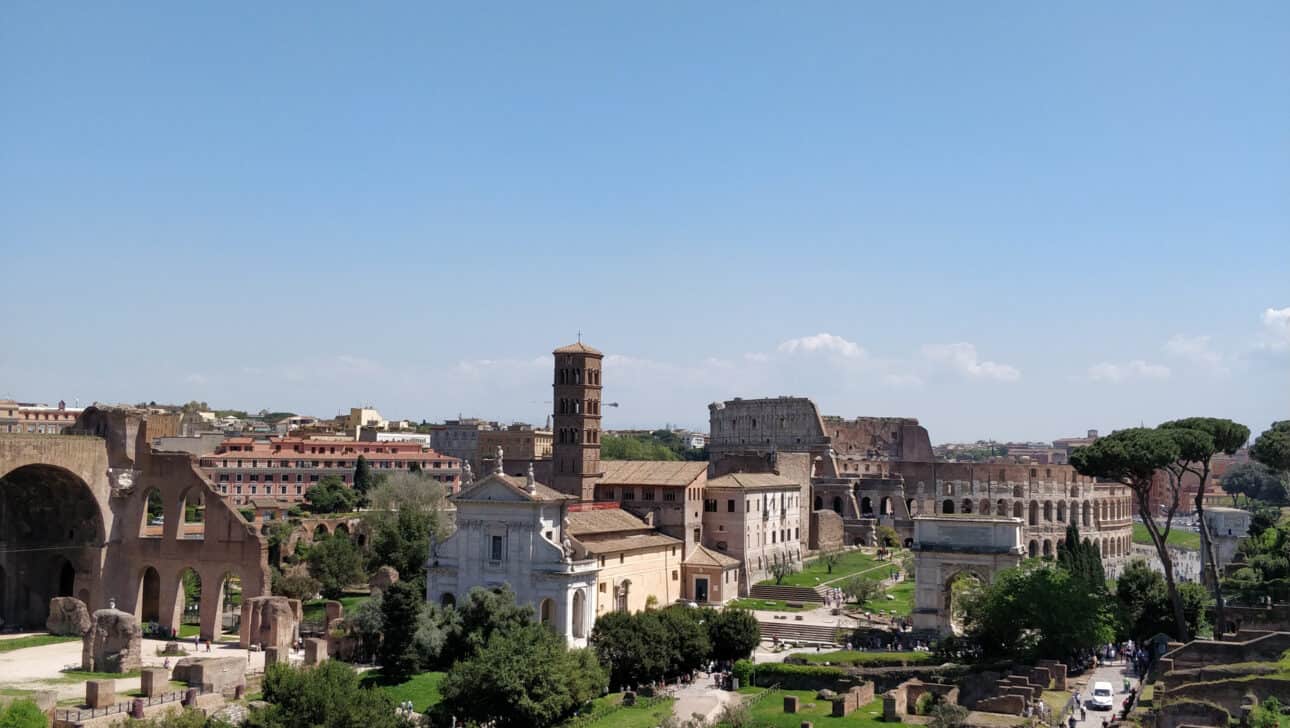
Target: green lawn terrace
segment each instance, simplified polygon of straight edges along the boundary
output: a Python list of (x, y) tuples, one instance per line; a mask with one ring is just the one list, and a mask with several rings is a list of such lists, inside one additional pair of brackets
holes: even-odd
[[(800, 571), (786, 575), (779, 584), (785, 586), (815, 587), (823, 584), (840, 581), (857, 574), (863, 574), (875, 580), (887, 577), (888, 572), (882, 571), (880, 567), (898, 568), (894, 563), (859, 550), (843, 552), (830, 571), (819, 557), (807, 560)], [(776, 580), (772, 578), (758, 582), (765, 585), (776, 585)]]
[[(808, 721), (818, 728), (834, 727), (843, 728), (877, 728), (891, 725), (882, 721), (882, 701), (880, 697), (854, 711), (850, 715), (843, 717), (832, 717), (832, 704), (829, 700), (819, 699), (816, 691), (757, 688), (753, 687), (739, 690), (749, 708), (753, 726), (760, 728), (799, 728), (804, 721)], [(785, 713), (783, 703), (786, 696), (798, 697), (798, 709), (796, 713)], [(728, 723), (717, 723), (715, 728), (730, 728)]]
[[(1182, 530), (1174, 526), (1166, 538), (1166, 545), (1172, 547), (1188, 550), (1200, 550), (1200, 536), (1198, 532)], [(1135, 522), (1133, 526), (1133, 542), (1137, 544), (1154, 545), (1145, 525)]]

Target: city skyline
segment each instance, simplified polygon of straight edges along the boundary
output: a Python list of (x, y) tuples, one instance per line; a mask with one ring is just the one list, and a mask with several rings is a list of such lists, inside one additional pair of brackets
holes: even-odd
[(1255, 2), (1238, 13), (1200, 3), (1149, 3), (1132, 7), (1041, 8), (1013, 2), (987, 8), (833, 7), (813, 15), (767, 5), (473, 9), (219, 6), (200, 10), (143, 3), (122, 7), (13, 6), (0, 11), (0, 240), (8, 290), (0, 327), (0, 396), (47, 401), (186, 401), (323, 414), (368, 401), (392, 418), (480, 417), (541, 423), (550, 410), (549, 351), (578, 335), (606, 352), (605, 427), (706, 426), (708, 402), (737, 397), (809, 395), (826, 414), (917, 416), (937, 441), (1050, 439), (1198, 414), (1233, 417), (1258, 432), (1285, 415), (1290, 355), (1290, 97), (1280, 92), (1290, 60), (1290, 6)]

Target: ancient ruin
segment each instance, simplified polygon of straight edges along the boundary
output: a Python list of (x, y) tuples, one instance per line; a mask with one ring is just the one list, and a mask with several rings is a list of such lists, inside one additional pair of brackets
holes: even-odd
[(137, 670), (142, 666), (141, 656), (142, 633), (137, 619), (132, 614), (114, 609), (102, 609), (93, 614), (91, 627), (83, 635), (82, 670), (96, 672), (122, 673)]
[(55, 635), (82, 636), (93, 626), (90, 615), (85, 603), (73, 597), (56, 597), (50, 600), (49, 614), (45, 625), (48, 632)]
[(1023, 556), (1020, 538), (1021, 524), (1019, 519), (1003, 516), (924, 516), (915, 518), (915, 534), (914, 538), (916, 591), (912, 620), (914, 628), (949, 632), (956, 629), (953, 592), (956, 582), (963, 578), (976, 579), (982, 584), (990, 584), (998, 572), (1019, 564)]
[(299, 601), (279, 596), (261, 596), (248, 599), (243, 603), (241, 618), (240, 646), (245, 647), (258, 646), (262, 649), (273, 647), (279, 648), (280, 654), (286, 655), (299, 634), (299, 623), (297, 617), (300, 610)]
[(237, 622), (237, 606), (226, 596), (238, 590), (247, 598), (269, 593), (267, 544), (237, 512), (226, 506), (196, 468), (189, 453), (154, 451), (149, 444), (154, 436), (169, 434), (170, 418), (135, 409), (89, 407), (65, 435), (0, 434), (0, 623), (31, 628), (45, 627), (53, 597), (75, 597), (91, 611), (116, 606), (163, 634), (178, 630), (186, 608), (185, 576), (200, 587), (200, 604), (188, 605), (200, 623), (200, 637), (213, 639)]

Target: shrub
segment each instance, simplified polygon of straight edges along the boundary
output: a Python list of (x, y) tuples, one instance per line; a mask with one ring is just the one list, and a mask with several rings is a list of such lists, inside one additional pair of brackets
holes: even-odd
[(48, 724), (47, 718), (34, 701), (27, 699), (21, 699), (14, 701), (4, 708), (0, 708), (0, 728), (45, 728)]
[(740, 686), (751, 685), (766, 687), (778, 684), (781, 688), (793, 690), (803, 690), (836, 689), (847, 676), (847, 672), (840, 668), (825, 666), (778, 663), (767, 663), (754, 666), (746, 661), (742, 660), (735, 663), (733, 672), (736, 677), (740, 677), (741, 664), (746, 673), (751, 673), (750, 680), (740, 679)]

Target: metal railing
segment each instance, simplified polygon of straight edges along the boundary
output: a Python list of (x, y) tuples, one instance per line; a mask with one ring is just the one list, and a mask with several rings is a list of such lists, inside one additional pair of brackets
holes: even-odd
[(77, 723), (94, 718), (131, 712), (136, 700), (142, 700), (145, 708), (152, 706), (185, 700), (189, 690), (195, 690), (198, 695), (207, 692), (200, 686), (180, 691), (173, 691), (149, 697), (134, 698), (124, 702), (119, 702), (103, 708), (83, 708), (55, 709), (55, 720), (73, 723)]

